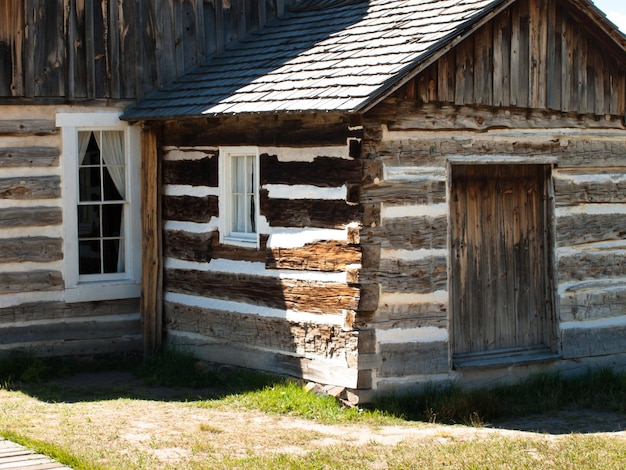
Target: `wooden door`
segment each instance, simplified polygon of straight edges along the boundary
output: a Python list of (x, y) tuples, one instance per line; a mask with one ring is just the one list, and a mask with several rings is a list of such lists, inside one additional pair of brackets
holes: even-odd
[(551, 238), (549, 193), (550, 167), (546, 165), (453, 165), (451, 173), (451, 304), (453, 348), (455, 363), (460, 363), (465, 359), (480, 356), (503, 356), (551, 350), (554, 342), (553, 323), (553, 283), (551, 279)]

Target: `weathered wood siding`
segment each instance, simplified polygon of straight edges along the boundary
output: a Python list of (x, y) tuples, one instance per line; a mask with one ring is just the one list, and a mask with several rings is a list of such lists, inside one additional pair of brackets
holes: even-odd
[(626, 71), (623, 52), (591, 26), (591, 22), (578, 12), (558, 1), (520, 0), (441, 58), (406, 87), (405, 94), (424, 103), (438, 102), (451, 103), (457, 106), (476, 105), (507, 108), (512, 107), (536, 109), (547, 109), (578, 114), (613, 115), (624, 115), (626, 108)]
[(141, 98), (146, 92), (162, 86), (204, 60), (210, 54), (223, 50), (226, 45), (238, 40), (270, 19), (282, 13), (294, 0), (134, 0), (5, 0), (0, 6), (0, 99), (24, 97), (34, 99), (64, 98), (71, 101), (89, 99), (128, 99)]
[[(176, 344), (193, 348), (196, 354), (211, 360), (280, 372), (352, 388), (371, 385), (358, 371), (358, 333), (351, 328), (360, 303), (358, 279), (361, 257), (358, 232), (361, 217), (356, 188), (361, 180), (362, 165), (348, 139), (360, 137), (358, 131), (349, 131), (349, 120), (341, 116), (294, 116), (275, 118), (269, 127), (262, 118), (244, 117), (166, 123), (163, 129), (163, 186), (165, 326), (169, 340)], [(260, 249), (219, 244), (219, 185), (220, 145), (258, 145), (260, 157)]]
[[(361, 367), (374, 369), (378, 390), (454, 377), (505, 378), (506, 370), (456, 371), (452, 354), (455, 307), (450, 301), (450, 272), (456, 259), (451, 259), (450, 198), (451, 170), (455, 165), (522, 164), (551, 169), (542, 232), (547, 238), (546, 252), (554, 265), (544, 266), (547, 309), (554, 308), (537, 338), (558, 354), (564, 367), (581, 359), (606, 357), (626, 351), (623, 331), (626, 324), (626, 295), (623, 263), (625, 228), (626, 131), (624, 117), (626, 100), (625, 57), (591, 27), (559, 2), (519, 1), (364, 115), (362, 207), (364, 216), (361, 240), (363, 259), (360, 275), (362, 294), (369, 293), (369, 311), (360, 311), (354, 322), (362, 337), (369, 334), (371, 351), (359, 356)], [(508, 365), (525, 361), (510, 356)], [(481, 279), (490, 289), (492, 279)], [(472, 299), (456, 298), (458, 304)]]
[(3, 106), (0, 122), (0, 352), (18, 348), (31, 349), (42, 355), (84, 354), (141, 351), (138, 299), (110, 302), (65, 303), (63, 223), (61, 142), (61, 131), (55, 127), (56, 106)]

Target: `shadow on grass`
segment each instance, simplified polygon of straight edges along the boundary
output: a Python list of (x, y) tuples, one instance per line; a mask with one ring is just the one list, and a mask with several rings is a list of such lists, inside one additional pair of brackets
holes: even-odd
[(0, 358), (0, 388), (20, 391), (43, 402), (54, 403), (70, 403), (122, 399), (136, 399), (160, 401), (194, 401), (216, 399), (235, 394), (259, 390), (284, 382), (283, 378), (240, 368), (209, 365), (190, 356), (176, 352), (167, 351), (144, 362), (139, 355), (112, 356), (92, 358), (78, 358), (42, 359), (28, 353), (13, 353)]
[(324, 422), (360, 422), (381, 425), (399, 421), (465, 425), (555, 434), (614, 432), (626, 430), (626, 374), (618, 374), (608, 368), (590, 371), (584, 376), (568, 378), (555, 374), (536, 376), (520, 384), (472, 390), (456, 385), (426, 387), (422, 392), (401, 396), (385, 396), (356, 413), (354, 409), (343, 409), (339, 402), (329, 405), (327, 397), (313, 397), (300, 387), (288, 386), (287, 379), (241, 368), (212, 366), (191, 356), (174, 351), (167, 351), (143, 363), (139, 356), (129, 356), (88, 360), (70, 359), (54, 359), (44, 360), (30, 356), (0, 357), (0, 387), (21, 391), (41, 401), (70, 403), (122, 399), (187, 402), (215, 400), (242, 394), (249, 408), (279, 414), (287, 414), (309, 418), (317, 416)]

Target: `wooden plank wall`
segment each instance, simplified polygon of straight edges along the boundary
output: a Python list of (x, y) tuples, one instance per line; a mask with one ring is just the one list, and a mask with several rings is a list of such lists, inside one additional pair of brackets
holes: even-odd
[(0, 99), (21, 97), (43, 99), (66, 97), (70, 100), (97, 99), (105, 98), (124, 99), (140, 98), (149, 91), (162, 86), (204, 60), (209, 55), (238, 40), (270, 19), (282, 13), (293, 0), (140, 0), (134, 1), (102, 0), (5, 0), (0, 6)]
[[(356, 388), (365, 384), (357, 369), (358, 335), (351, 327), (359, 305), (358, 274), (361, 258), (358, 235), (359, 207), (349, 188), (361, 180), (361, 162), (350, 154), (348, 122), (337, 116), (304, 117), (294, 116), (276, 118), (268, 128), (261, 118), (249, 117), (167, 124), (163, 131), (163, 184), (165, 327), (170, 341), (193, 348), (196, 354), (227, 363), (291, 374), (311, 380)], [(219, 244), (219, 148), (221, 144), (259, 145), (261, 198), (260, 250)], [(322, 137), (323, 145), (303, 147), (301, 136), (315, 129), (317, 142)]]
[(0, 124), (0, 352), (17, 348), (33, 349), (40, 355), (84, 354), (141, 351), (138, 299), (120, 301), (68, 304), (64, 302), (64, 265), (61, 148), (61, 133), (55, 126), (55, 106), (3, 106)]
[(446, 54), (406, 87), (404, 95), (409, 98), (417, 98), (421, 103), (443, 102), (458, 105), (480, 105), (492, 107), (546, 109), (579, 114), (612, 115), (624, 116), (626, 109), (626, 81), (625, 54), (596, 31), (590, 31), (590, 22), (558, 1), (521, 0), (480, 29), (457, 47)]

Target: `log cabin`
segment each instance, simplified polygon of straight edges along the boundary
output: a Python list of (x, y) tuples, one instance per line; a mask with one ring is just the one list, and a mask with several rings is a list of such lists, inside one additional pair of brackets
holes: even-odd
[(212, 0), (2, 0), (0, 8), (0, 350), (30, 349), (41, 355), (63, 355), (143, 352), (140, 310), (141, 284), (141, 129), (118, 119), (125, 107), (189, 71), (212, 55), (282, 13), (289, 0), (238, 1)]
[[(36, 259), (11, 259), (18, 250), (9, 248), (1, 330), (7, 334), (32, 332), (35, 325), (49, 325), (37, 333), (48, 351), (57, 325), (59, 343), (137, 348), (140, 341), (147, 355), (164, 344), (185, 349), (206, 360), (280, 373), (336, 387), (352, 402), (368, 402), (374, 395), (453, 380), (472, 386), (514, 381), (538, 372), (579, 373), (600, 365), (626, 369), (626, 278), (622, 260), (626, 250), (626, 38), (589, 0), (299, 0), (287, 5), (268, 2), (238, 28), (234, 39), (224, 35), (225, 12), (251, 2), (169, 1), (135, 30), (132, 66), (105, 48), (98, 54), (88, 40), (81, 52), (84, 24), (63, 12), (70, 45), (58, 101), (36, 97), (56, 67), (44, 66), (34, 82), (6, 87), (5, 161), (22, 162), (0, 179), (11, 189), (12, 178), (34, 179), (58, 189), (48, 197), (26, 182), (24, 190), (10, 189), (2, 209), (19, 221), (25, 212), (32, 214), (28, 237), (17, 227), (0, 227), (1, 236)], [(120, 132), (135, 159), (124, 166), (102, 155), (120, 144), (104, 143), (108, 131)], [(0, 22), (1, 51), (22, 51), (22, 38)], [(122, 24), (116, 31), (94, 29), (117, 51), (128, 31)], [(24, 54), (10, 54), (0, 64), (19, 78)], [(17, 132), (28, 136), (27, 157), (15, 158)], [(116, 184), (116, 167), (123, 167), (128, 179), (126, 186)], [(46, 131), (36, 130), (43, 112), (50, 112)], [(56, 252), (55, 259), (37, 260), (39, 252)], [(107, 209), (116, 223), (96, 218)], [(57, 249), (32, 250), (44, 241)], [(62, 337), (74, 327), (81, 338)], [(90, 109), (106, 118), (90, 121)], [(191, 28), (193, 47), (184, 46)]]

